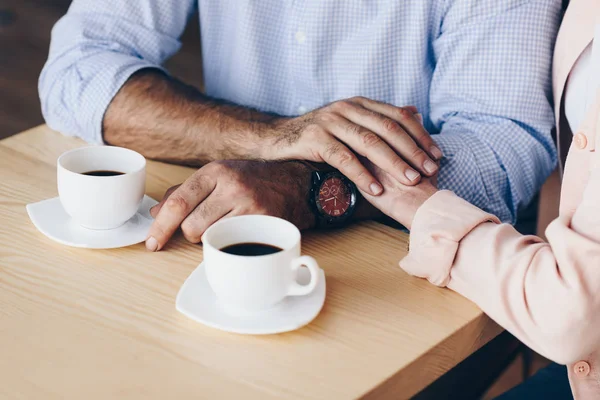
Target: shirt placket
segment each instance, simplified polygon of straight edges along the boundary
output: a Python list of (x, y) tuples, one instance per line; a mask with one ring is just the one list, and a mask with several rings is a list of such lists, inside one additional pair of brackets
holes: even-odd
[(291, 57), (290, 67), (291, 75), (291, 80), (294, 94), (290, 112), (293, 115), (302, 115), (311, 109), (310, 78), (310, 40), (307, 22), (307, 9), (311, 8), (310, 2), (302, 1), (294, 1), (291, 8), (291, 29), (288, 34), (288, 38)]

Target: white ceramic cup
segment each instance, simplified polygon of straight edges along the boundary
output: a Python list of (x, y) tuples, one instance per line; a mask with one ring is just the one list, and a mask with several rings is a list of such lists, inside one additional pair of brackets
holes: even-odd
[[(99, 230), (112, 229), (118, 227), (126, 222), (135, 215), (143, 199), (145, 188), (145, 171), (146, 161), (144, 157), (137, 152), (124, 148), (109, 146), (92, 146), (75, 149), (64, 153), (57, 160), (57, 181), (59, 197), (65, 211), (78, 223), (85, 228)], [(87, 172), (105, 170), (122, 172), (122, 175), (108, 176), (92, 176), (82, 174)]]
[[(300, 296), (310, 294), (317, 286), (320, 275), (320, 269), (317, 263), (312, 257), (300, 255), (301, 236), (299, 231), (292, 223), (276, 217), (257, 215), (230, 217), (215, 223), (203, 234), (204, 263), (208, 282), (215, 293), (220, 303), (235, 311), (258, 311), (272, 307), (288, 296)], [(259, 256), (241, 256), (223, 252), (219, 250), (230, 245), (249, 242), (266, 244), (279, 247), (284, 250), (272, 254)], [(302, 285), (296, 282), (297, 271), (302, 266), (307, 266), (312, 277), (308, 284)]]

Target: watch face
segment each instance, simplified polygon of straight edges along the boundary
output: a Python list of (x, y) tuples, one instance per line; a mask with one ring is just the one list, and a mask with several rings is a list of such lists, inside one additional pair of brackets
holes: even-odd
[(353, 200), (353, 195), (347, 183), (343, 181), (340, 177), (328, 177), (322, 184), (318, 196), (318, 203), (323, 213), (332, 217), (338, 217), (342, 216), (347, 212), (351, 205)]

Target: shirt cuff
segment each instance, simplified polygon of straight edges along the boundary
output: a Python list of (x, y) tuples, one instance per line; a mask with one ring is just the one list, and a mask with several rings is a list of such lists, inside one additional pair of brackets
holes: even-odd
[(485, 212), (449, 191), (442, 190), (430, 197), (418, 210), (413, 221), (410, 236), (409, 253), (399, 264), (407, 272), (412, 275), (428, 279), (434, 285), (443, 287), (447, 285), (450, 279), (450, 271), (458, 249), (459, 243), (469, 232), (482, 223), (490, 221), (499, 224), (500, 220), (495, 216)]
[[(149, 68), (156, 69), (168, 74), (166, 70), (160, 66), (151, 63), (147, 61), (126, 56), (119, 55), (120, 60), (116, 60), (111, 54), (107, 59), (104, 67), (100, 70), (99, 74), (93, 83), (97, 88), (98, 95), (95, 99), (97, 106), (93, 108), (95, 111), (92, 117), (92, 129), (93, 133), (92, 142), (104, 144), (102, 127), (104, 116), (110, 104), (117, 93), (130, 77), (136, 72), (142, 69)], [(90, 102), (95, 101), (91, 97)]]
[(516, 223), (516, 209), (518, 200), (512, 195), (508, 182), (506, 168), (488, 145), (483, 142), (475, 135), (467, 133), (463, 134), (459, 132), (460, 126), (444, 126), (446, 132), (432, 136), (444, 154), (441, 161), (438, 185), (441, 190), (450, 190), (460, 197), (481, 208), (496, 215), (504, 222)]
[(53, 98), (47, 101), (49, 109), (46, 114), (52, 117), (48, 122), (51, 127), (67, 135), (80, 137), (92, 144), (104, 144), (102, 128), (105, 112), (116, 94), (130, 77), (136, 72), (142, 69), (151, 68), (160, 70), (167, 74), (166, 70), (160, 66), (139, 58), (130, 55), (112, 52), (104, 52), (91, 56), (87, 59), (74, 64), (73, 69), (65, 76), (59, 78), (64, 80), (65, 91), (60, 99)]

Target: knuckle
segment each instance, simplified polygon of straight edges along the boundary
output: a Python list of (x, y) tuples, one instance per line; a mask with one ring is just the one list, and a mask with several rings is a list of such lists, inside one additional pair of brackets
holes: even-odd
[[(198, 171), (203, 171), (201, 170), (207, 171), (210, 173), (218, 173), (229, 169), (229, 167), (226, 163), (225, 161), (221, 160), (217, 161), (214, 161), (207, 164), (200, 170)], [(199, 176), (203, 176), (203, 174), (198, 174)]]
[(404, 121), (410, 118), (412, 114), (407, 110), (403, 108), (397, 107), (396, 109), (395, 107), (395, 112), (394, 114), (398, 121)]
[(370, 178), (369, 174), (368, 173), (365, 169), (361, 169), (358, 173), (355, 178), (358, 182), (359, 181), (365, 180)]
[(202, 233), (197, 220), (191, 218), (185, 219), (181, 225), (181, 229), (184, 236), (187, 240), (193, 243), (198, 243), (201, 239)]
[(338, 152), (336, 156), (338, 161), (338, 164), (342, 167), (348, 166), (351, 162), (352, 163), (355, 158), (353, 154), (349, 151), (347, 150), (343, 150), (339, 152)]
[(432, 145), (434, 144), (433, 140), (430, 135), (426, 132), (422, 132), (419, 134), (417, 134), (416, 139), (417, 141), (428, 148)]
[(347, 113), (349, 110), (353, 108), (353, 106), (350, 101), (346, 100), (339, 100), (341, 101), (334, 102), (331, 106), (332, 110), (341, 114)]
[(382, 123), (385, 130), (389, 132), (397, 133), (399, 130), (400, 129), (397, 123), (393, 120), (389, 118), (385, 118)]
[(363, 133), (361, 138), (363, 143), (365, 147), (374, 147), (382, 143), (382, 142), (381, 138), (374, 133), (372, 132), (365, 132), (367, 133)]
[(199, 243), (201, 240), (202, 235), (197, 233), (189, 234), (185, 232), (183, 232), (184, 237), (188, 242), (193, 243)]
[(310, 141), (318, 142), (319, 141), (327, 134), (323, 127), (316, 123), (310, 123), (305, 129), (305, 133)]
[(181, 229), (184, 233), (188, 233), (193, 231), (194, 227), (194, 223), (193, 223), (191, 218), (187, 217), (181, 224)]
[(412, 132), (413, 139), (419, 142), (428, 142), (429, 140), (429, 136), (424, 132), (420, 130), (415, 131), (417, 132)]
[(198, 175), (193, 178), (195, 179), (190, 180), (189, 185), (189, 190), (194, 193), (202, 190), (208, 186), (210, 185), (211, 179), (209, 176), (202, 174), (198, 174)]
[(392, 164), (391, 165), (394, 170), (404, 170), (407, 166), (407, 165), (400, 157), (396, 157), (392, 160)]
[(175, 195), (170, 196), (165, 203), (164, 207), (165, 207), (171, 212), (179, 214), (183, 214), (187, 212), (189, 205), (185, 198), (178, 194), (173, 194)]
[(347, 133), (351, 136), (355, 136), (363, 134), (362, 133), (362, 129), (359, 125), (351, 123), (350, 123), (346, 125), (345, 129)]
[(341, 146), (340, 144), (336, 142), (329, 143), (331, 144), (326, 145), (323, 152), (323, 156), (324, 160), (329, 162), (329, 161), (333, 160), (337, 153), (341, 150)]
[(418, 160), (427, 158), (427, 156), (421, 148), (417, 147), (411, 150), (411, 152), (410, 157), (413, 159)]
[(334, 165), (337, 164), (337, 166), (343, 168), (350, 164), (355, 158), (352, 152), (344, 148), (338, 143), (332, 143), (326, 147), (323, 158), (329, 163)]
[(334, 113), (329, 111), (330, 110), (324, 110), (323, 112), (319, 113), (317, 117), (315, 119), (319, 122), (317, 123), (312, 124), (319, 128), (321, 130), (322, 130), (319, 124), (318, 123), (329, 124), (338, 121), (339, 117), (337, 117)]

